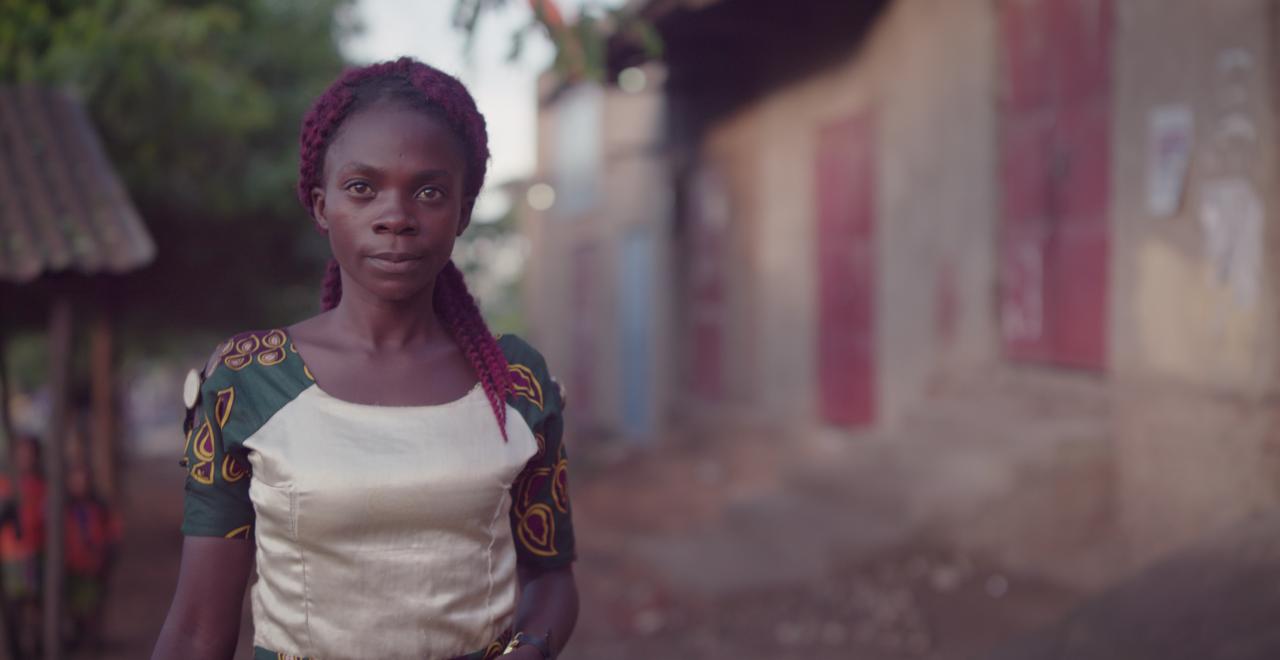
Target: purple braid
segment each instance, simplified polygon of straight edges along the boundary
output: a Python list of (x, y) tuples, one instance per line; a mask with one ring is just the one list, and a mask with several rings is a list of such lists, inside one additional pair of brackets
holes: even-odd
[(322, 309), (326, 311), (335, 308), (342, 297), (341, 273), (340, 266), (336, 259), (331, 258), (327, 263), (325, 275), (322, 284), (322, 294), (321, 303)]
[[(297, 193), (299, 200), (309, 213), (314, 213), (311, 191), (322, 186), (325, 153), (342, 124), (351, 115), (379, 100), (390, 99), (424, 111), (446, 123), (456, 134), (464, 148), (467, 168), (464, 177), (464, 211), (469, 211), (484, 181), (489, 155), (485, 122), (469, 92), (457, 79), (428, 65), (407, 57), (396, 60), (348, 70), (318, 97), (303, 119), (300, 136), (300, 161)], [(489, 400), (504, 439), (506, 435), (506, 400), (512, 388), (506, 359), (484, 320), (460, 270), (450, 260), (438, 275), (433, 295), (434, 310), (473, 368)], [(340, 270), (337, 260), (330, 259), (322, 287), (322, 308), (327, 311), (337, 306), (342, 294)]]
[(477, 305), (467, 288), (462, 273), (453, 262), (449, 261), (438, 276), (433, 298), (434, 307), (449, 332), (455, 339), (478, 374), (492, 374), (496, 376), (496, 387), (485, 386), (486, 394), (506, 438), (505, 426), (506, 398), (511, 388), (508, 366), (504, 356), (484, 322)]

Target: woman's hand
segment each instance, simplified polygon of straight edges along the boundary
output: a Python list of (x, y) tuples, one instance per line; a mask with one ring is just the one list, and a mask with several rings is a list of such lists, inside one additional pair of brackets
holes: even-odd
[[(513, 631), (523, 631), (527, 634), (541, 635), (549, 630), (552, 657), (556, 657), (566, 644), (576, 623), (579, 605), (576, 585), (571, 564), (560, 568), (542, 570), (521, 565), (517, 569), (520, 586), (520, 598), (513, 627)], [(540, 653), (536, 648), (527, 648), (518, 647), (510, 656), (506, 656), (507, 660), (542, 660)], [(533, 654), (516, 656), (516, 652)]]

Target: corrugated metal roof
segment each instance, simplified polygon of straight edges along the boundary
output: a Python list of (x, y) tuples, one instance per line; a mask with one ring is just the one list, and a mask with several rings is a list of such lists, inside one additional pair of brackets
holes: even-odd
[(121, 273), (140, 268), (153, 260), (156, 247), (109, 160), (88, 117), (81, 105), (62, 92), (34, 86), (0, 86), (0, 281), (27, 282), (49, 273), (73, 271), (84, 274)]

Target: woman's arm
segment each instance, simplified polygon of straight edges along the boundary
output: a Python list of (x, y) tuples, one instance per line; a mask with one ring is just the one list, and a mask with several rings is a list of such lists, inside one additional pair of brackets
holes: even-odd
[(184, 539), (180, 570), (174, 598), (152, 655), (152, 660), (228, 660), (233, 657), (238, 640), (243, 598), (254, 561), (254, 543), (249, 540), (191, 536)]
[[(575, 626), (578, 614), (578, 594), (571, 565), (553, 569), (541, 569), (520, 565), (517, 571), (521, 590), (513, 630), (540, 637), (550, 631), (551, 649), (554, 658), (563, 649)], [(527, 657), (531, 660), (540, 658), (540, 654), (534, 649), (514, 651), (510, 656), (515, 660)]]

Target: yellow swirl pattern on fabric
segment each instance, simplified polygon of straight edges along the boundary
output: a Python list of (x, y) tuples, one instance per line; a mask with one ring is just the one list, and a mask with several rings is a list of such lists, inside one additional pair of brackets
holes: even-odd
[(201, 461), (209, 461), (213, 460), (215, 451), (215, 442), (211, 423), (210, 423), (206, 414), (203, 424), (199, 428), (193, 440), (193, 450), (196, 457)]
[(541, 385), (531, 370), (527, 366), (519, 364), (509, 364), (509, 372), (514, 393), (527, 399), (533, 403), (541, 410), (544, 405), (543, 391)]
[(540, 433), (535, 433), (535, 440), (537, 444), (537, 451), (535, 455), (530, 461), (536, 463), (541, 462), (544, 457), (546, 449), (546, 440), (544, 434)]
[(562, 458), (556, 464), (552, 478), (551, 489), (551, 493), (552, 499), (556, 507), (561, 513), (569, 514), (569, 501), (567, 477), (568, 471), (568, 461)]
[(518, 479), (518, 485), (516, 490), (517, 496), (514, 506), (517, 514), (521, 516), (529, 509), (537, 498), (544, 482), (552, 477), (552, 469), (544, 467), (524, 471)]
[(215, 402), (215, 417), (220, 429), (225, 428), (227, 422), (234, 404), (235, 396), (234, 388), (229, 387), (217, 392)]
[(243, 466), (234, 454), (228, 453), (224, 458), (221, 469), (223, 479), (228, 483), (235, 483), (249, 474), (248, 469)]
[(214, 478), (214, 469), (212, 460), (198, 462), (192, 469), (190, 473), (193, 479), (205, 485), (212, 485)]
[(262, 344), (267, 348), (256, 355), (259, 364), (266, 366), (273, 366), (282, 362), (286, 359), (287, 355), (284, 347), (287, 340), (286, 335), (279, 329), (271, 330), (262, 340)]
[(540, 502), (532, 505), (521, 518), (518, 530), (519, 539), (527, 550), (536, 555), (544, 557), (552, 557), (558, 554), (554, 544), (555, 529), (554, 516), (551, 508)]

